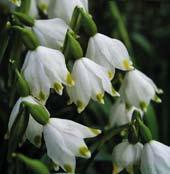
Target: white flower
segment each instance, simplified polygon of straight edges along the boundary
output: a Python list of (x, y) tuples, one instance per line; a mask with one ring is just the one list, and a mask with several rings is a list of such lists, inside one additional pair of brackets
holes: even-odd
[(75, 7), (78, 6), (84, 8), (84, 10), (89, 10), (87, 9), (88, 7), (88, 0), (51, 0), (51, 3), (50, 1), (49, 7), (48, 14), (50, 18), (59, 18), (63, 19), (68, 25), (70, 23), (73, 12)]
[(29, 15), (34, 18), (38, 18), (39, 16), (37, 5), (37, 4), (36, 0), (30, 0), (30, 4)]
[[(29, 115), (29, 120), (27, 128), (25, 134), (26, 138), (33, 144), (38, 147), (40, 147), (41, 143), (42, 132), (43, 128), (39, 123), (35, 121), (31, 115)], [(13, 108), (9, 119), (8, 128), (9, 133), (10, 133), (12, 126), (19, 112), (21, 103), (24, 102), (28, 102), (32, 104), (39, 105), (38, 101), (37, 101), (31, 96), (27, 96), (29, 97), (23, 97), (18, 99), (18, 100), (14, 106)]]
[(31, 91), (31, 93), (34, 97), (38, 98), (41, 102), (45, 103), (48, 97), (50, 92), (50, 88), (54, 88), (57, 93), (61, 95), (63, 90), (63, 88), (62, 83), (70, 86), (74, 85), (74, 81), (72, 80), (71, 76), (66, 67), (65, 62), (64, 55), (60, 52), (56, 50), (48, 48), (41, 46), (39, 46), (36, 50), (28, 52), (23, 66), (22, 69), (24, 76), (27, 81)]
[(74, 173), (76, 161), (75, 156), (86, 158), (90, 158), (91, 154), (83, 139), (86, 138), (94, 137), (101, 133), (101, 131), (97, 129), (91, 129), (87, 127), (72, 121), (64, 119), (51, 118), (48, 124), (44, 126), (43, 130), (44, 134), (44, 138), (47, 149), (47, 153), (54, 163), (62, 167), (66, 172), (70, 173)]
[(55, 19), (43, 20), (35, 20), (35, 23), (33, 27), (33, 30), (36, 34), (39, 40), (41, 45), (51, 48), (61, 50), (62, 46), (63, 46), (65, 37), (67, 30), (69, 27), (62, 19), (56, 18)]
[(111, 78), (114, 74), (115, 70), (115, 68), (117, 68), (121, 70), (132, 70), (133, 68), (132, 63), (129, 56), (128, 52), (124, 44), (120, 41), (116, 39), (113, 39), (105, 35), (98, 33), (97, 34), (90, 38), (89, 41), (86, 56), (90, 58), (97, 63), (107, 68), (109, 71)]
[(130, 122), (134, 111), (136, 110), (140, 112), (142, 116), (143, 114), (141, 110), (137, 108), (132, 106), (132, 107), (127, 108), (126, 104), (122, 101), (120, 100), (122, 99), (118, 99), (114, 104), (111, 109), (110, 115), (110, 119), (109, 124), (114, 127), (115, 126), (120, 126), (126, 124)]
[[(113, 174), (117, 174), (123, 170), (124, 169), (126, 169), (129, 173), (133, 173), (133, 165), (139, 165), (142, 151), (143, 147), (143, 145), (141, 143), (131, 144), (126, 140), (116, 146), (115, 147), (113, 150), (113, 163), (114, 168), (113, 170)], [(146, 173), (149, 174), (151, 173)]]
[(151, 99), (152, 99), (158, 102), (161, 102), (159, 98), (156, 95), (156, 93), (161, 93), (162, 91), (157, 88), (153, 81), (144, 74), (138, 70), (136, 69), (126, 73), (125, 78), (120, 89), (120, 94), (122, 98), (127, 104), (140, 108), (145, 111), (146, 111), (148, 105)]
[(89, 102), (90, 98), (97, 101), (101, 103), (104, 103), (104, 99), (103, 99), (105, 91), (113, 96), (117, 96), (119, 95), (113, 88), (105, 68), (99, 65), (87, 58), (81, 58), (75, 62), (74, 67), (73, 65), (72, 75), (75, 81), (75, 86), (70, 88), (68, 87), (67, 89), (71, 102), (73, 102), (77, 105), (79, 113), (83, 111)]
[(156, 141), (153, 140), (145, 144), (142, 152), (141, 161), (141, 168), (140, 166), (141, 172), (143, 174), (169, 174), (170, 170), (170, 147)]

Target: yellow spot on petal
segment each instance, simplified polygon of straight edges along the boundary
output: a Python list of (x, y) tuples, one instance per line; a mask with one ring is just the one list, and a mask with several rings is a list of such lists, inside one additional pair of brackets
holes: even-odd
[(114, 76), (114, 73), (112, 71), (108, 71), (108, 76), (110, 80), (112, 80)]
[(118, 174), (119, 172), (117, 165), (114, 164), (113, 166), (113, 170), (112, 174)]
[(96, 96), (97, 101), (100, 103), (104, 104), (104, 98), (103, 100), (104, 94), (102, 93), (98, 93)]
[(66, 79), (66, 83), (70, 86), (74, 86), (75, 84), (75, 82), (72, 77), (70, 73), (68, 73)]
[(76, 104), (77, 105), (78, 113), (81, 113), (84, 109), (85, 108), (83, 102), (82, 102), (78, 100)]
[(131, 61), (128, 59), (124, 59), (123, 64), (123, 65), (126, 71), (127, 70), (133, 70), (134, 68)]
[(39, 94), (39, 99), (43, 101), (45, 100), (45, 95), (41, 90)]
[(55, 91), (61, 95), (63, 90), (63, 87), (61, 83), (56, 82), (54, 85), (54, 87)]
[(153, 101), (158, 102), (156, 103), (161, 103), (162, 101), (156, 94), (153, 99)]
[(44, 3), (40, 3), (42, 4), (39, 4), (39, 8), (43, 11), (46, 12), (48, 8), (48, 5)]
[(38, 135), (34, 137), (34, 143), (38, 146), (42, 145), (41, 144), (41, 137)]
[(91, 154), (87, 147), (85, 146), (83, 146), (79, 148), (79, 152), (82, 156), (89, 157), (91, 156)]
[(147, 106), (149, 106), (145, 103), (147, 102), (142, 101), (139, 103), (141, 109), (145, 112), (147, 111)]
[(113, 87), (112, 89), (112, 96), (114, 96), (117, 97), (115, 96), (119, 97), (120, 95)]
[(89, 128), (92, 133), (96, 136), (100, 134), (101, 134), (101, 130), (92, 128)]
[(73, 173), (73, 169), (71, 165), (70, 164), (66, 164), (63, 166), (66, 171), (66, 172), (71, 173)]

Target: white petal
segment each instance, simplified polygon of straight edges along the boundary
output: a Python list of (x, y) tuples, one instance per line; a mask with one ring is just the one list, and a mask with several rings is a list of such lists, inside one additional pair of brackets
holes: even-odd
[[(48, 124), (44, 126), (44, 130), (43, 130), (45, 142), (47, 149), (47, 153), (50, 158), (51, 158), (53, 162), (59, 165), (66, 171), (70, 173), (74, 173), (75, 167), (75, 163), (76, 163), (74, 155), (72, 153), (67, 147), (65, 143), (61, 133), (57, 131), (54, 127), (49, 124)], [(69, 170), (71, 171), (67, 171), (67, 168), (71, 169)]]
[(51, 1), (51, 2), (49, 6), (48, 14), (50, 18), (55, 18), (55, 17), (63, 19), (67, 24), (69, 24), (71, 20), (72, 15), (75, 7), (77, 6), (81, 7), (85, 9), (87, 8), (87, 3), (84, 3), (84, 0), (61, 0), (63, 1), (59, 0), (55, 0)]
[(75, 86), (71, 87), (72, 88), (67, 88), (67, 91), (70, 97), (71, 101), (73, 101), (78, 107), (80, 113), (87, 105), (90, 99), (91, 93), (90, 87), (90, 83), (87, 70), (86, 69), (80, 59), (76, 61), (73, 67), (72, 74), (72, 76), (75, 81)]
[(43, 126), (36, 121), (34, 119), (30, 114), (29, 118), (28, 127), (27, 125), (26, 134), (26, 138), (33, 144), (38, 147), (42, 146), (41, 145), (41, 141), (42, 137)]
[(36, 20), (33, 28), (34, 32), (35, 32), (39, 39), (41, 44), (44, 46), (49, 47), (54, 49), (58, 49), (60, 50), (64, 43), (64, 41), (67, 30), (69, 27), (62, 19), (56, 18), (55, 19), (41, 20)]
[(94, 137), (101, 133), (101, 131), (97, 129), (89, 128), (78, 123), (71, 121), (72, 120), (62, 119), (50, 118), (51, 121), (50, 121), (52, 125), (61, 131), (76, 136), (80, 138), (87, 138)]

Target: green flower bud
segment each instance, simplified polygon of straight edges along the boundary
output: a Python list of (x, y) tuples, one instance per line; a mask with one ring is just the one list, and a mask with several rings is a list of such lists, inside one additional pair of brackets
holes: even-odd
[(149, 128), (148, 128), (138, 117), (137, 122), (139, 126), (139, 130), (143, 143), (147, 143), (151, 141), (152, 139), (152, 134)]
[(34, 26), (34, 19), (31, 17), (23, 13), (19, 12), (15, 12), (17, 11), (13, 12), (13, 15), (18, 18), (21, 23), (27, 26), (31, 26), (30, 27)]
[(34, 104), (27, 102), (22, 102), (24, 105), (28, 110), (28, 111), (33, 117), (37, 122), (43, 125), (46, 125), (48, 123), (50, 115), (49, 113), (43, 105), (38, 104)]
[(27, 28), (25, 28), (18, 26), (14, 26), (10, 28), (13, 29), (21, 33), (21, 36), (24, 43), (26, 47), (30, 50), (34, 50), (39, 46), (39, 42), (36, 36), (33, 31)]
[(74, 33), (72, 34), (69, 30), (66, 35), (64, 45), (63, 52), (66, 58), (68, 58), (69, 55), (69, 58), (71, 54), (72, 55), (74, 59), (82, 58), (83, 56), (83, 51), (79, 43), (75, 38), (73, 35)]
[(27, 82), (24, 78), (22, 74), (20, 74), (18, 70), (15, 70), (17, 78), (17, 82), (16, 85), (18, 93), (18, 95), (19, 93), (21, 97), (25, 97), (29, 95), (30, 94), (30, 90)]

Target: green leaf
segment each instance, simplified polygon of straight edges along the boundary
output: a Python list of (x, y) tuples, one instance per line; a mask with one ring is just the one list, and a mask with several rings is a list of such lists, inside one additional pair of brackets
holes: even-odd
[(22, 154), (18, 153), (14, 153), (13, 156), (14, 157), (18, 159), (28, 166), (32, 171), (33, 172), (36, 174), (50, 174), (49, 170), (48, 169), (44, 163), (43, 163), (39, 160), (30, 158)]
[(145, 115), (144, 116), (144, 121), (151, 131), (152, 133), (153, 139), (158, 140), (159, 140), (159, 131), (158, 124), (155, 112), (153, 107), (151, 106), (153, 105), (149, 105), (148, 108), (148, 109)]
[(0, 64), (3, 58), (8, 45), (9, 38), (7, 30), (6, 30), (0, 33), (0, 47), (1, 45), (0, 52)]

